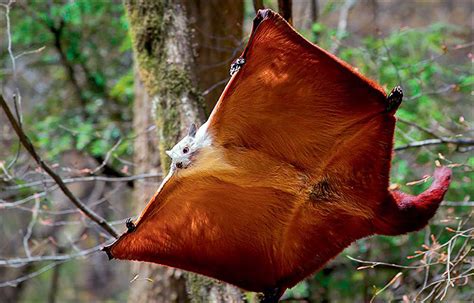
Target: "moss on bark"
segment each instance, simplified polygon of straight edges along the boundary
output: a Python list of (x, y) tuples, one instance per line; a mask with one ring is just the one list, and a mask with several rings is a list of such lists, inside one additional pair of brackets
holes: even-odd
[[(170, 160), (166, 155), (165, 151), (171, 148), (180, 138), (183, 130), (180, 110), (181, 106), (180, 102), (184, 96), (189, 96), (198, 108), (202, 106), (189, 63), (185, 59), (193, 56), (185, 53), (193, 50), (187, 50), (185, 46), (178, 49), (180, 45), (187, 45), (180, 40), (187, 36), (173, 31), (180, 27), (174, 23), (180, 22), (174, 11), (176, 3), (168, 0), (157, 1), (145, 1), (131, 0), (126, 2), (127, 11), (130, 24), (130, 29), (135, 58), (139, 68), (139, 73), (149, 95), (153, 98), (155, 115), (160, 138), (160, 144), (161, 168), (165, 174), (170, 166)], [(170, 45), (178, 45), (175, 49), (169, 49)], [(190, 121), (199, 123), (204, 121)], [(180, 61), (182, 56), (184, 60)]]
[[(194, 57), (185, 7), (181, 1), (175, 0), (126, 0), (126, 6), (129, 22), (135, 59), (140, 76), (149, 95), (153, 101), (155, 119), (159, 134), (159, 148), (162, 170), (165, 174), (169, 170), (170, 161), (165, 152), (177, 142), (184, 133), (190, 123), (204, 123), (204, 111), (203, 100), (198, 90), (194, 76)], [(217, 283), (213, 280), (193, 274), (188, 275), (187, 289), (193, 302), (208, 302), (211, 295), (215, 298), (216, 302), (229, 302), (223, 297), (235, 298), (229, 301), (240, 302), (240, 292), (234, 288), (232, 295), (222, 283)]]

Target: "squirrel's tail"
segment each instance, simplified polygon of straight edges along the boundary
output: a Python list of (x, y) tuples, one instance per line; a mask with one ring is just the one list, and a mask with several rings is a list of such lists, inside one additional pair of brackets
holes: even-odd
[(450, 183), (452, 173), (450, 168), (445, 167), (436, 168), (433, 178), (433, 182), (429, 188), (421, 194), (414, 196), (398, 191), (391, 191), (389, 196), (382, 206), (382, 210), (375, 222), (375, 232), (384, 235), (397, 235), (418, 230), (424, 227), (434, 215), (444, 197)]

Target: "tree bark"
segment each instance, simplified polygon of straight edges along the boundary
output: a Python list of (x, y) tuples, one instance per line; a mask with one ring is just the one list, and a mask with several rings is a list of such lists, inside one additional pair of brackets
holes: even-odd
[(278, 9), (279, 13), (288, 23), (292, 24), (292, 0), (278, 0)]
[(210, 113), (217, 101), (227, 81), (230, 77), (229, 72), (229, 68), (233, 60), (239, 56), (243, 48), (242, 40), (243, 30), (243, 20), (244, 4), (242, 0), (223, 1), (221, 0), (208, 0), (204, 1), (186, 1), (190, 24), (193, 30), (193, 40), (195, 47), (198, 88), (203, 92), (206, 109), (206, 113)]
[(310, 9), (312, 25), (313, 24), (317, 22), (318, 22), (319, 14), (319, 5), (318, 0), (311, 0), (310, 3)]
[(191, 123), (202, 123), (205, 117), (200, 95), (196, 86), (196, 81), (192, 69), (194, 65), (194, 59), (186, 13), (184, 5), (178, 1), (162, 0), (158, 1), (148, 0), (127, 0), (126, 7), (131, 28), (131, 32), (135, 57), (139, 73), (147, 92), (152, 100), (155, 118), (159, 134), (159, 148), (162, 170), (166, 173), (171, 163), (164, 152), (171, 148), (185, 133)]
[[(170, 162), (164, 151), (171, 148), (186, 132), (191, 123), (202, 124), (205, 118), (203, 100), (197, 84), (193, 43), (186, 6), (183, 1), (157, 0), (126, 0), (125, 4), (129, 21), (136, 66), (139, 76), (143, 82), (144, 89), (137, 84), (136, 89), (137, 94), (134, 109), (134, 129), (138, 135), (134, 147), (135, 173), (149, 172), (153, 168), (158, 168), (166, 175)], [(129, 302), (186, 302), (190, 300), (197, 302), (241, 302), (241, 292), (234, 287), (197, 275), (155, 265), (141, 263), (135, 265), (134, 272), (140, 276), (132, 283)], [(146, 199), (150, 198), (156, 186), (145, 188), (137, 183), (135, 199), (140, 202), (137, 209), (142, 210)], [(159, 134), (156, 139), (153, 132), (145, 132), (155, 122)]]
[(255, 13), (259, 12), (258, 11), (258, 10), (263, 9), (265, 8), (263, 2), (263, 0), (253, 0), (253, 5)]
[[(131, 280), (136, 280), (130, 284), (129, 302), (189, 302), (185, 287), (185, 280), (182, 272), (169, 269), (156, 265), (136, 262), (132, 266)], [(134, 142), (134, 173), (138, 174), (143, 173), (151, 173), (161, 171), (160, 166), (160, 159), (158, 147), (159, 143), (156, 131), (151, 99), (147, 93), (139, 76), (138, 71), (135, 71), (135, 100), (133, 108), (133, 125), (136, 135)], [(156, 190), (158, 184), (147, 181), (135, 183), (133, 195), (137, 214), (143, 209), (146, 203)]]

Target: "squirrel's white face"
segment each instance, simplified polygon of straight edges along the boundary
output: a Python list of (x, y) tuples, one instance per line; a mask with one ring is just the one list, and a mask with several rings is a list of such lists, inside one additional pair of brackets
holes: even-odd
[(166, 152), (168, 156), (172, 158), (172, 168), (179, 169), (184, 169), (188, 167), (191, 163), (191, 159), (196, 150), (195, 142), (195, 138), (188, 135), (179, 142), (170, 150)]
[(171, 170), (180, 169), (185, 169), (189, 167), (197, 153), (200, 148), (210, 144), (205, 128), (201, 127), (198, 132), (195, 125), (192, 124), (187, 135), (170, 150), (166, 152), (168, 156), (172, 159)]

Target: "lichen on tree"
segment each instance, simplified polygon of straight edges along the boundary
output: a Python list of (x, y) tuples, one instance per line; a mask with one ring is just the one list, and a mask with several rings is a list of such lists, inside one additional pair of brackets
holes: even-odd
[[(152, 102), (153, 113), (158, 132), (161, 169), (166, 174), (169, 168), (170, 160), (164, 151), (171, 148), (186, 132), (191, 123), (202, 124), (205, 118), (203, 99), (198, 88), (194, 70), (195, 62), (191, 31), (188, 21), (188, 14), (184, 3), (180, 1), (157, 0), (127, 0), (125, 4), (130, 25), (130, 30), (135, 61), (139, 75)], [(181, 293), (166, 291), (174, 298), (167, 298), (167, 301), (181, 302), (190, 299), (194, 302), (208, 302), (212, 296), (212, 301), (221, 302), (242, 302), (240, 291), (234, 287), (194, 274), (187, 274), (186, 290), (189, 294), (189, 298), (181, 298)], [(178, 291), (183, 289), (181, 273), (176, 276), (152, 269), (149, 272), (167, 276), (158, 278), (153, 283), (160, 289), (175, 287)], [(141, 298), (148, 300), (160, 300), (151, 297), (155, 292), (152, 287), (145, 286), (150, 292), (150, 296), (140, 293)], [(171, 282), (163, 281), (165, 279), (176, 280)]]

